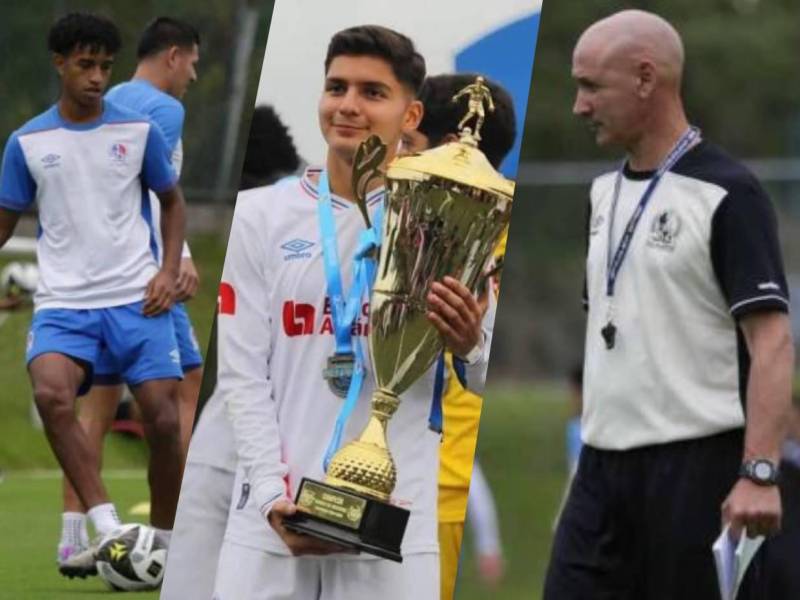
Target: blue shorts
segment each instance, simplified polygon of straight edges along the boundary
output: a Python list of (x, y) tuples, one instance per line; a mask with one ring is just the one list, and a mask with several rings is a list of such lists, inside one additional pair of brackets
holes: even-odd
[[(173, 306), (170, 311), (173, 323), (179, 353), (182, 372), (186, 373), (201, 366), (203, 362), (196, 336), (184, 304), (180, 303)], [(95, 368), (94, 383), (102, 385), (116, 385), (124, 382), (121, 372), (108, 349), (103, 348)]]
[(28, 364), (39, 355), (46, 353), (59, 353), (80, 361), (88, 367), (86, 377), (77, 394), (85, 394), (91, 387), (102, 351), (107, 351), (125, 382), (132, 386), (151, 380), (162, 379), (180, 379), (182, 375), (179, 356), (171, 314), (167, 312), (154, 317), (145, 317), (142, 313), (143, 301), (131, 304), (103, 309), (43, 309), (34, 313), (29, 333), (26, 360)]

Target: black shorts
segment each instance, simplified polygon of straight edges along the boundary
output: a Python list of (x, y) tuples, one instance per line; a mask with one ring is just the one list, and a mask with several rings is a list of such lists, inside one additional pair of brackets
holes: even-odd
[[(545, 584), (544, 600), (715, 600), (720, 597), (711, 547), (721, 530), (721, 505), (737, 480), (743, 445), (743, 430), (737, 430), (705, 438), (621, 451), (604, 451), (585, 446), (557, 530)], [(767, 554), (759, 552), (757, 567), (749, 571), (737, 600), (789, 600), (800, 596), (764, 595), (763, 559)]]

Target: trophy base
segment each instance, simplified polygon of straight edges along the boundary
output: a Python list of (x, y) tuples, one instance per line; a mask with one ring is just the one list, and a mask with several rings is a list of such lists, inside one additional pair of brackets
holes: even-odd
[(291, 531), (336, 543), (342, 546), (398, 562), (402, 562), (400, 547), (410, 513), (404, 509), (358, 493), (303, 478), (295, 500), (298, 510), (293, 516), (284, 519), (284, 526)]

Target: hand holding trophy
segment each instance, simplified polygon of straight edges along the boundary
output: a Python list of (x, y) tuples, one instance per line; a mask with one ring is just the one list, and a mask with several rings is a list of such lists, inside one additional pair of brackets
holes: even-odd
[[(474, 115), (482, 122), (482, 102), (486, 97), (481, 80), (461, 92), (481, 95), (479, 112), (470, 102), (470, 114), (462, 120), (459, 140), (418, 154), (397, 158), (388, 167), (380, 255), (370, 302), (369, 350), (376, 383), (369, 421), (359, 438), (341, 447), (329, 463), (324, 483), (303, 478), (296, 497), (297, 513), (283, 521), (287, 529), (400, 562), (400, 548), (410, 511), (390, 503), (397, 478), (396, 466), (388, 447), (386, 433), (389, 421), (399, 406), (401, 394), (430, 368), (443, 348), (442, 336), (428, 317), (432, 284), (450, 276), (474, 293), (481, 282), (483, 270), (510, 216), (514, 184), (497, 173), (477, 146), (477, 138), (464, 124)], [(357, 154), (353, 177), (356, 195), (369, 227), (364, 198), (366, 188), (381, 161), (369, 160), (383, 155), (381, 140), (374, 136), (365, 141)]]

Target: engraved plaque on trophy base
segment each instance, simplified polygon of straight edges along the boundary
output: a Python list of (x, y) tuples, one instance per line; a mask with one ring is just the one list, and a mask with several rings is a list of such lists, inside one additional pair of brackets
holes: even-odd
[(303, 478), (300, 485), (295, 502), (298, 509), (295, 515), (284, 519), (284, 526), (291, 531), (333, 542), (345, 547), (354, 549), (398, 562), (402, 562), (400, 547), (410, 513), (406, 509), (351, 491)]

